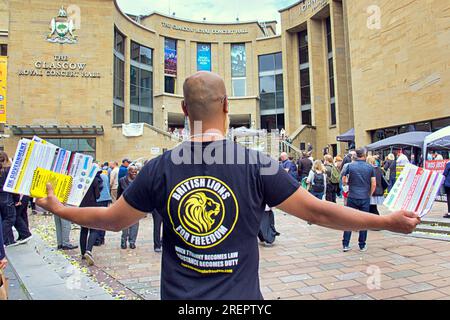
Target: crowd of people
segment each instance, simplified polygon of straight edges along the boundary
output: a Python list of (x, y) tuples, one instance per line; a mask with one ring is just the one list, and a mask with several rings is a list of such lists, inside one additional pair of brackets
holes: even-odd
[[(3, 186), (10, 169), (11, 163), (10, 159), (5, 152), (0, 152), (0, 269), (5, 268), (7, 264), (5, 248), (26, 244), (32, 237), (28, 220), (28, 208), (34, 214), (41, 212), (45, 215), (51, 214), (35, 205), (34, 199), (27, 196), (14, 194), (3, 191)], [(120, 166), (117, 162), (105, 162), (98, 171), (80, 206), (81, 207), (107, 207), (116, 201), (134, 180), (142, 167), (141, 163), (134, 163), (126, 157)], [(93, 253), (94, 246), (101, 246), (105, 244), (106, 231), (81, 227), (80, 233), (79, 246), (71, 243), (70, 238), (72, 227), (71, 222), (54, 215), (57, 247), (58, 250), (73, 250), (80, 247), (81, 259), (86, 261), (90, 266), (95, 264)], [(125, 249), (136, 249), (136, 242), (139, 229), (139, 222), (129, 228), (122, 230), (122, 234), (120, 248)], [(152, 212), (154, 223), (154, 249), (156, 253), (162, 251), (161, 230), (162, 219), (157, 212)], [(13, 228), (17, 231), (18, 236), (15, 240)]]
[[(210, 300), (263, 300), (260, 288), (257, 235), (261, 228), (261, 217), (275, 207), (309, 223), (339, 230), (358, 230), (377, 229), (410, 234), (421, 221), (415, 213), (400, 211), (384, 216), (362, 213), (354, 209), (319, 200), (301, 188), (298, 179), (298, 166), (283, 162), (281, 168), (278, 162), (257, 151), (247, 149), (225, 138), (229, 127), (229, 107), (225, 83), (221, 77), (209, 72), (199, 72), (186, 79), (183, 88), (182, 110), (189, 120), (189, 128), (193, 129), (189, 140), (149, 162), (133, 180), (132, 164), (119, 169), (117, 189), (125, 187), (122, 196), (112, 205), (106, 208), (95, 206), (81, 208), (64, 206), (55, 195), (52, 185), (47, 185), (47, 197), (35, 200), (39, 206), (60, 217), (88, 228), (88, 239), (90, 230), (108, 230), (116, 232), (134, 225), (155, 209), (160, 212), (166, 226), (174, 223), (172, 219), (181, 224), (176, 228), (166, 228), (164, 233), (161, 272), (161, 300), (199, 299)], [(359, 157), (341, 169), (348, 172), (348, 179), (342, 179), (343, 186), (349, 184), (348, 204), (367, 208), (367, 199), (357, 199), (358, 194), (365, 191), (356, 184), (368, 176), (371, 188), (376, 182), (375, 169), (364, 161), (365, 154), (359, 150), (354, 154)], [(195, 162), (193, 150), (211, 146), (243, 154), (245, 159), (261, 159), (253, 163), (212, 164), (205, 161)], [(330, 177), (325, 177), (327, 170), (317, 163), (309, 183), (317, 191), (321, 191), (317, 184), (324, 183), (323, 194), (326, 194), (325, 185), (333, 181), (333, 166)], [(193, 155), (181, 164), (173, 162), (172, 153)], [(190, 195), (188, 208), (180, 215), (183, 196)], [(129, 229), (125, 234), (126, 241), (131, 244), (132, 233)], [(194, 124), (202, 120), (202, 128), (198, 129)], [(190, 224), (188, 229), (182, 225), (181, 219)], [(102, 192), (92, 187), (94, 196)], [(282, 162), (291, 161), (284, 154)], [(220, 161), (227, 160), (223, 152)], [(205, 192), (215, 198), (207, 198)], [(213, 226), (217, 226), (217, 232), (213, 232)], [(121, 177), (120, 171), (127, 173)], [(123, 181), (124, 177), (132, 182)], [(350, 238), (347, 232), (345, 240)], [(316, 173), (324, 178), (317, 178)], [(306, 180), (310, 175), (306, 172)]]
[[(300, 158), (296, 162), (284, 152), (280, 154), (280, 165), (295, 179), (316, 198), (336, 203), (337, 198), (343, 198), (344, 205), (349, 207), (379, 215), (378, 206), (383, 204), (385, 193), (390, 191), (395, 183), (398, 170), (396, 168), (410, 163), (414, 164), (414, 157), (408, 158), (400, 149), (395, 153), (389, 153), (383, 162), (379, 154), (368, 156), (365, 149), (350, 150), (343, 158), (339, 155), (334, 157), (326, 152), (322, 159), (313, 159), (311, 145), (309, 149), (303, 152)], [(363, 230), (359, 232), (359, 247), (361, 251), (367, 251), (367, 231)], [(345, 231), (342, 243), (344, 252), (351, 250), (350, 244), (351, 232)], [(444, 187), (450, 191), (450, 162), (448, 168), (444, 173), (448, 182)], [(431, 153), (431, 159), (439, 160), (437, 152)], [(450, 213), (450, 199), (447, 209)], [(443, 216), (449, 218), (450, 214)]]

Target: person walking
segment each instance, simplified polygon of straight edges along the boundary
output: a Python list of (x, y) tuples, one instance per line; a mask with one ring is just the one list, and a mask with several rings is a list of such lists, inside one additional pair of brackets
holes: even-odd
[(334, 164), (333, 157), (330, 155), (325, 155), (324, 159), (327, 179), (326, 192), (326, 200), (332, 202), (336, 203), (337, 194), (339, 189), (340, 173), (339, 171)]
[(366, 161), (370, 165), (374, 168), (376, 181), (376, 188), (374, 194), (370, 198), (370, 207), (369, 212), (370, 212), (379, 216), (378, 205), (383, 205), (384, 199), (384, 191), (388, 188), (388, 184), (384, 177), (381, 169), (377, 162), (375, 157), (369, 156)]
[(446, 165), (443, 174), (445, 177), (444, 183), (444, 187), (446, 195), (447, 201), (447, 205), (448, 209), (447, 210), (447, 214), (444, 215), (444, 218), (450, 218), (450, 161), (446, 163)]
[(348, 154), (346, 155), (345, 156), (341, 163), (341, 167), (339, 168), (341, 172), (342, 172), (345, 165), (351, 163), (356, 156), (355, 152), (354, 150), (350, 150)]
[(383, 167), (385, 174), (385, 178), (388, 182), (388, 192), (390, 192), (396, 181), (397, 161), (396, 163), (395, 157), (393, 153), (389, 153), (383, 166)]
[(302, 158), (298, 160), (298, 171), (299, 181), (301, 182), (306, 178), (308, 177), (310, 171), (311, 171), (313, 164), (309, 158), (306, 152), (303, 152), (302, 154)]
[(280, 156), (281, 164), (282, 168), (284, 169), (296, 180), (298, 179), (297, 172), (297, 168), (295, 164), (289, 159), (287, 154), (286, 152), (282, 152)]
[[(93, 248), (95, 243), (98, 238), (99, 234), (99, 230), (82, 226), (81, 225), (80, 238), (80, 245), (81, 257), (86, 260), (89, 266), (95, 265), (95, 261), (93, 255)], [(102, 180), (100, 176), (102, 171), (100, 169), (94, 178), (81, 203), (79, 207), (97, 207), (99, 206), (97, 201), (100, 197), (102, 185)]]
[(157, 252), (162, 252), (161, 228), (163, 220), (160, 213), (159, 213), (156, 209), (152, 211), (153, 223), (153, 233), (154, 251)]
[(4, 245), (3, 230), (2, 218), (0, 214), (0, 270), (1, 270), (5, 269), (8, 263), (7, 259), (6, 258), (6, 254)]
[[(97, 200), (97, 205), (100, 207), (107, 207), (111, 204), (112, 200), (112, 198), (110, 192), (110, 184), (108, 176), (108, 172), (107, 170), (103, 170), (100, 175), (101, 181), (100, 195), (98, 199)], [(97, 239), (95, 243), (96, 246), (100, 246), (105, 244), (105, 237), (106, 231), (104, 230), (98, 230), (98, 235)]]
[(32, 237), (31, 232), (29, 228), (28, 213), (28, 208), (30, 197), (22, 195), (19, 195), (19, 201), (15, 204), (16, 212), (16, 220), (14, 226), (18, 233), (18, 239), (15, 241), (19, 244), (23, 244), (28, 242)]
[(398, 156), (396, 162), (397, 166), (404, 166), (410, 163), (409, 159), (407, 157), (402, 151), (403, 150), (399, 150), (398, 152)]
[(310, 193), (322, 201), (325, 193), (326, 193), (327, 183), (327, 179), (326, 170), (321, 161), (322, 160), (315, 160), (313, 167), (309, 173), (306, 181), (309, 186)]
[(118, 178), (119, 180), (124, 177), (127, 176), (127, 169), (131, 163), (131, 162), (128, 158), (122, 160), (122, 164), (119, 169), (118, 176)]
[[(3, 188), (8, 174), (10, 169), (11, 163), (8, 156), (4, 151), (0, 151), (0, 212), (2, 219), (2, 225), (3, 241), (1, 245), (8, 247), (18, 245), (14, 238), (13, 227), (16, 223), (16, 208), (19, 204), (19, 195), (13, 194), (3, 191)], [(17, 229), (19, 234), (26, 235), (26, 226), (20, 218), (17, 222)]]
[[(115, 204), (107, 208), (88, 208), (66, 207), (55, 196), (51, 185), (47, 185), (48, 196), (37, 200), (39, 205), (59, 216), (90, 228), (103, 229), (117, 232), (137, 222), (156, 208), (163, 218), (164, 228), (161, 273), (161, 300), (262, 300), (263, 296), (260, 290), (258, 232), (265, 206), (275, 207), (298, 218), (322, 226), (339, 230), (385, 229), (394, 232), (411, 233), (421, 221), (415, 213), (400, 211), (381, 217), (325, 201), (320, 201), (307, 192), (273, 159), (257, 151), (248, 149), (225, 138), (229, 125), (229, 105), (224, 80), (212, 72), (199, 72), (184, 81), (182, 109), (189, 120), (191, 137), (173, 149), (149, 161)], [(217, 162), (211, 163), (209, 158), (202, 158), (203, 150), (214, 152)], [(240, 158), (231, 161), (228, 151)], [(249, 159), (243, 163), (238, 159)], [(197, 125), (200, 120), (202, 124), (201, 128)]]
[[(362, 148), (356, 150), (356, 161), (345, 166), (342, 173), (343, 184), (349, 186), (349, 192), (347, 202), (347, 206), (364, 212), (370, 212), (370, 199), (376, 189), (376, 180), (375, 171), (373, 167), (366, 163), (366, 150)], [(367, 246), (366, 242), (367, 238), (367, 230), (361, 230), (359, 233), (359, 239), (358, 239), (360, 251), (367, 251)], [(350, 242), (352, 231), (345, 231), (343, 237), (342, 243), (344, 252), (351, 250), (350, 246)]]
[(116, 162), (111, 162), (110, 166), (112, 170), (111, 169), (110, 178), (110, 191), (113, 204), (117, 199), (117, 194), (119, 177), (119, 170), (118, 163)]
[[(136, 249), (136, 240), (138, 235), (139, 227), (139, 222), (138, 222), (122, 230), (121, 243), (121, 249), (127, 249), (127, 243), (129, 243), (129, 249)], [(135, 179), (137, 175), (137, 168), (134, 166), (128, 166), (127, 169), (128, 172), (127, 175), (119, 180), (118, 191), (118, 197), (119, 199), (122, 195), (132, 183)], [(150, 212), (154, 210), (149, 210)]]

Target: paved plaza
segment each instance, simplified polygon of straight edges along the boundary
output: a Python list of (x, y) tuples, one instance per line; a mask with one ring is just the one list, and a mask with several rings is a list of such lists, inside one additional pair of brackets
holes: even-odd
[[(339, 299), (370, 300), (375, 299), (450, 299), (450, 243), (445, 241), (431, 240), (399, 235), (383, 231), (370, 231), (368, 237), (368, 252), (360, 252), (357, 243), (357, 233), (353, 233), (352, 242), (353, 249), (346, 253), (342, 252), (341, 245), (342, 232), (311, 225), (284, 213), (276, 211), (276, 226), (281, 235), (272, 247), (260, 246), (260, 275), (262, 292), (266, 300), (279, 299), (310, 300)], [(53, 216), (33, 215), (31, 219), (32, 228), (38, 239), (50, 248), (53, 253), (64, 256), (70, 263), (98, 284), (115, 299), (139, 299), (156, 300), (160, 298), (160, 265), (161, 253), (153, 252), (152, 229), (152, 220), (151, 215), (141, 221), (136, 250), (120, 250), (120, 233), (107, 232), (105, 245), (101, 247), (94, 247), (96, 266), (90, 267), (81, 261), (78, 250), (69, 251), (67, 255), (51, 249), (55, 247)], [(440, 217), (445, 208), (444, 203), (436, 203), (430, 217)], [(79, 229), (75, 227), (70, 236), (74, 243), (78, 243)], [(26, 246), (33, 246), (32, 242)]]

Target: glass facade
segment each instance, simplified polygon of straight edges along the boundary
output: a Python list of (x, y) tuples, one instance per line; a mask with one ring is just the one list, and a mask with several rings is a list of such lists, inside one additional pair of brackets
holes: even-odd
[(153, 61), (153, 50), (134, 42), (131, 42), (130, 81), (130, 123), (144, 123), (153, 124), (153, 67), (152, 69)]
[(282, 59), (282, 52), (259, 56), (259, 88), (260, 102), (261, 124), (262, 129), (272, 130), (277, 128), (281, 130), (284, 126), (284, 95), (283, 82)]
[(445, 118), (417, 123), (407, 124), (399, 126), (380, 129), (371, 131), (372, 142), (376, 142), (396, 135), (408, 132), (420, 131), (431, 132), (435, 132), (447, 126), (450, 126), (450, 117)]
[(311, 100), (310, 73), (309, 59), (308, 36), (308, 31), (304, 30), (298, 34), (299, 42), (299, 50), (300, 72), (300, 84), (301, 106), (301, 123), (307, 125), (312, 125)]
[(113, 105), (113, 124), (120, 124), (124, 123), (124, 119), (125, 95), (125, 55), (124, 57), (125, 49), (125, 38), (116, 28), (114, 39), (115, 44), (114, 47), (114, 68)]
[(94, 138), (54, 138), (56, 139), (50, 138), (44, 140), (55, 145), (70, 151), (75, 152), (81, 153), (92, 156), (96, 160), (96, 139)]
[(334, 70), (334, 62), (333, 55), (332, 40), (331, 21), (330, 17), (326, 19), (326, 25), (328, 56), (328, 73), (329, 81), (330, 103), (330, 126), (336, 125), (337, 120), (336, 115), (335, 91)]
[(241, 97), (246, 96), (246, 48), (245, 44), (231, 44), (231, 64), (232, 88), (233, 90), (232, 95), (235, 97)]

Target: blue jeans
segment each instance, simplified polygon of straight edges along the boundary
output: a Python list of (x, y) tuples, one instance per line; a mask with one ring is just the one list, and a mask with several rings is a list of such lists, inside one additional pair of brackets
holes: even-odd
[(126, 229), (122, 230), (121, 244), (125, 244), (126, 245), (128, 240), (130, 245), (136, 243), (137, 235), (138, 237), (139, 226), (139, 222), (134, 225)]
[(325, 192), (318, 192), (310, 191), (311, 194), (317, 198), (321, 200), (323, 199), (324, 193)]
[[(368, 199), (360, 199), (348, 198), (347, 202), (347, 206), (364, 212), (370, 212), (370, 198)], [(359, 236), (358, 243), (359, 241), (359, 246), (361, 249), (365, 247), (367, 238), (367, 230), (363, 230), (359, 231)], [(344, 233), (342, 242), (344, 247), (348, 247), (350, 242), (352, 232), (350, 231), (345, 231)]]

